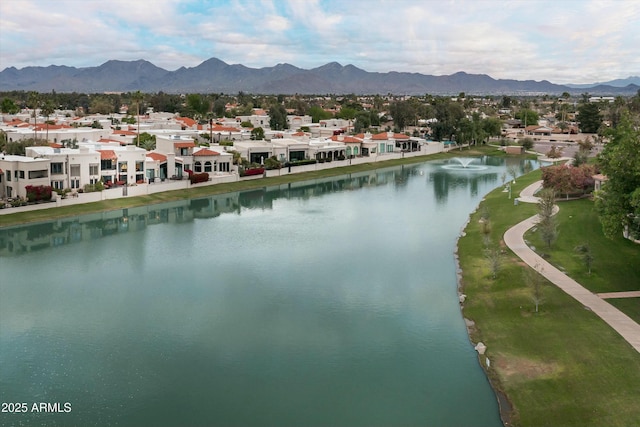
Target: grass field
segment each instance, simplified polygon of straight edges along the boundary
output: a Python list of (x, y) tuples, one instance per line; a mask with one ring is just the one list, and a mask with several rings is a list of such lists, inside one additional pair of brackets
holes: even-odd
[[(604, 238), (593, 201), (586, 199), (559, 203), (560, 210), (557, 217), (560, 232), (557, 240), (549, 249), (543, 244), (538, 233), (532, 230), (525, 235), (525, 239), (535, 246), (538, 253), (546, 253), (547, 260), (594, 293), (608, 292), (635, 291), (640, 290), (640, 246), (620, 236), (613, 239)], [(610, 299), (608, 301), (636, 320), (640, 321), (640, 299), (624, 301)], [(590, 273), (581, 255), (575, 251), (576, 246), (589, 244), (593, 259)]]
[[(463, 290), (467, 297), (463, 310), (464, 316), (476, 323), (469, 331), (473, 342), (482, 341), (487, 347), (486, 355), (491, 361), (491, 367), (486, 370), (494, 386), (506, 394), (513, 407), (510, 420), (512, 425), (533, 426), (640, 426), (640, 354), (599, 318), (548, 282), (543, 285), (543, 300), (537, 314), (532, 297), (533, 292), (523, 277), (527, 267), (503, 245), (503, 264), (496, 279), (492, 279), (488, 262), (483, 253), (484, 247), (480, 221), (481, 212), (489, 211), (492, 241), (498, 244), (507, 228), (536, 213), (536, 205), (516, 205), (499, 189), (487, 195), (477, 212), (472, 215), (464, 236), (458, 241)], [(593, 265), (594, 287), (604, 291), (633, 287), (629, 283), (638, 283), (636, 270), (630, 262), (639, 255), (640, 247), (632, 248), (622, 241), (602, 241), (608, 255), (603, 255), (595, 237), (601, 228), (594, 226), (589, 201), (584, 200), (571, 207), (562, 203), (560, 213), (572, 227), (561, 220), (556, 252), (550, 251), (552, 261), (557, 261), (566, 269), (586, 274), (586, 269), (572, 249), (587, 236), (594, 253), (600, 260)], [(518, 179), (514, 187), (516, 194), (529, 184), (539, 179), (540, 172), (536, 171)], [(631, 268), (617, 267), (627, 262)], [(529, 236), (535, 245), (536, 236)]]

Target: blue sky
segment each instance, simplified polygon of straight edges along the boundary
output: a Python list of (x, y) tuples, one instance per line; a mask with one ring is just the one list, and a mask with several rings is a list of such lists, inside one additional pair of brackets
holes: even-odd
[(196, 66), (211, 57), (256, 68), (285, 63), (308, 69), (334, 61), (377, 72), (399, 71), (441, 75), (462, 71), (499, 78), (545, 80), (557, 83), (594, 83), (640, 74), (640, 0), (528, 0), (506, 1), (470, 0), (152, 0), (2, 0), (0, 4), (0, 68), (34, 66), (65, 65), (80, 67), (97, 66), (111, 59), (126, 60), (145, 59), (167, 70)]

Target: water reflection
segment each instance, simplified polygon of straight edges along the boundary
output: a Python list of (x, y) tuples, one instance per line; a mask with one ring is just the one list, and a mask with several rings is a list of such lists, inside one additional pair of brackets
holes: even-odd
[(473, 163), (485, 166), (483, 170), (474, 169), (456, 170), (439, 167), (448, 163), (433, 162), (382, 169), (333, 177), (260, 188), (241, 192), (228, 193), (202, 198), (96, 213), (73, 218), (64, 218), (49, 222), (11, 227), (0, 229), (0, 256), (10, 256), (89, 240), (93, 240), (123, 233), (137, 232), (158, 224), (191, 222), (197, 219), (215, 218), (226, 214), (241, 215), (244, 210), (271, 210), (276, 199), (308, 199), (325, 195), (335, 192), (352, 191), (368, 187), (392, 186), (396, 189), (404, 189), (412, 177), (426, 175), (427, 181), (432, 186), (437, 204), (446, 204), (450, 190), (468, 188), (470, 196), (476, 196), (482, 183), (498, 185), (500, 176), (505, 174), (506, 168), (514, 165), (520, 175), (539, 166), (536, 161), (505, 158), (482, 157)]
[[(28, 414), (20, 420), (26, 425), (305, 425), (428, 426), (499, 425), (495, 398), (478, 363), (460, 315), (452, 253), (459, 228), (480, 198), (467, 195), (475, 191), (482, 195), (491, 188), (478, 176), (442, 191), (449, 202), (441, 207), (434, 196), (441, 163), (430, 162), (336, 177), (109, 212), (0, 230), (0, 254), (18, 256), (0, 258), (0, 267), (8, 280), (0, 281), (0, 397), (6, 400), (69, 401), (75, 406), (72, 414)], [(499, 176), (507, 166), (502, 162), (495, 172)], [(453, 175), (440, 180), (453, 182), (460, 177)]]

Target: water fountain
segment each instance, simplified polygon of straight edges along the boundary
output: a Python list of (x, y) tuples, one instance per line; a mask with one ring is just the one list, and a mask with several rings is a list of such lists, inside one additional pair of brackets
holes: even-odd
[(487, 168), (486, 166), (482, 165), (472, 165), (476, 161), (480, 159), (472, 157), (465, 158), (455, 157), (450, 160), (448, 164), (441, 166), (445, 169), (452, 170), (483, 170)]

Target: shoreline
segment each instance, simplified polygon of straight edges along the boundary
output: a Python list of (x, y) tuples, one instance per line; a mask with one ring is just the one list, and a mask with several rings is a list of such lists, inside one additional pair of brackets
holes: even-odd
[(506, 156), (497, 146), (484, 145), (464, 149), (412, 157), (360, 164), (333, 168), (315, 171), (254, 179), (189, 188), (185, 190), (172, 190), (146, 195), (128, 197), (77, 204), (59, 207), (44, 207), (40, 209), (18, 212), (9, 212), (0, 214), (0, 228), (88, 214), (136, 207), (174, 201), (254, 189), (264, 187), (358, 172), (367, 171), (406, 164), (420, 163), (431, 160), (447, 159), (461, 155), (475, 157), (486, 155)]
[[(473, 328), (476, 326), (474, 321), (465, 317), (463, 310), (466, 297), (464, 293), (463, 278), (463, 273), (458, 252), (459, 238), (466, 236), (466, 230), (470, 223), (472, 215), (477, 212), (484, 199), (484, 197), (472, 212), (471, 210), (465, 223), (461, 226), (461, 230), (456, 239), (454, 253), (453, 252), (456, 277), (456, 283), (459, 302), (460, 314), (464, 322), (469, 342), (474, 349), (477, 344), (472, 340)], [(476, 356), (478, 364), (484, 373), (495, 395), (498, 406), (499, 414), (502, 424), (506, 427), (512, 426), (511, 421), (513, 417), (513, 405), (507, 394), (491, 376), (486, 366), (482, 362), (480, 353), (476, 350)], [(488, 194), (501, 187), (499, 186), (488, 192)]]

